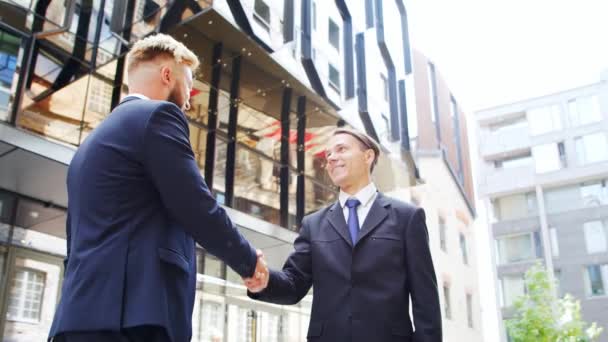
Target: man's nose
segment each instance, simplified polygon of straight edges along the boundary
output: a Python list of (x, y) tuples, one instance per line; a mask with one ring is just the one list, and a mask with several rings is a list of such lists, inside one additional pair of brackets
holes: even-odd
[(333, 164), (337, 161), (337, 157), (336, 156), (332, 154), (332, 155), (327, 156), (326, 159), (326, 164)]

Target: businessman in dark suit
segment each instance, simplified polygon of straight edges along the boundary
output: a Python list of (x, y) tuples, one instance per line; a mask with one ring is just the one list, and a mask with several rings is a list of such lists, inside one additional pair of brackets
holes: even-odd
[(249, 282), (262, 287), (267, 278), (265, 266), (254, 249), (241, 235), (211, 194), (200, 174), (190, 145), (188, 123), (182, 110), (187, 107), (192, 86), (192, 71), (198, 64), (198, 58), (182, 44), (165, 35), (156, 35), (140, 41), (134, 45), (128, 58), (128, 84), (130, 93), (88, 137), (75, 154), (68, 170), (67, 256), (62, 294), (48, 338), (61, 342), (141, 341), (152, 342), (185, 342), (191, 339), (191, 323), (196, 284), (196, 265), (195, 242), (203, 246), (208, 252), (217, 256)]
[[(267, 287), (248, 282), (249, 296), (255, 299), (285, 305), (298, 303), (314, 286), (312, 310), (308, 332), (308, 341), (386, 342), (393, 341), (438, 342), (442, 341), (442, 326), (436, 278), (429, 248), (424, 210), (388, 197), (378, 192), (371, 180), (371, 174), (379, 156), (379, 147), (372, 139), (361, 133), (344, 129), (337, 129), (329, 142), (326, 152), (327, 170), (332, 181), (340, 188), (339, 201), (304, 218), (299, 235), (294, 244), (294, 250), (281, 271), (271, 271)], [(410, 296), (412, 300), (414, 330), (410, 316)]]

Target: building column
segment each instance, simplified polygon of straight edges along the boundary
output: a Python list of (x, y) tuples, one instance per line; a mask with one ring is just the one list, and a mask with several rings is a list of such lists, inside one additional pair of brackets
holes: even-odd
[(280, 225), (286, 228), (291, 229), (289, 225), (289, 149), (290, 127), (290, 114), (291, 104), (292, 88), (286, 87), (283, 90), (281, 114), (281, 128), (280, 165)]
[(225, 195), (225, 205), (233, 208), (234, 196), (234, 183), (236, 164), (237, 130), (239, 106), (239, 98), (240, 94), (239, 89), (240, 81), (241, 55), (234, 58), (232, 65), (232, 75), (230, 95), (230, 106), (228, 128), (228, 138), (226, 162)]
[(544, 198), (544, 191), (540, 185), (536, 185), (536, 194), (539, 218), (540, 219), (541, 237), (543, 248), (545, 263), (551, 284), (551, 287), (554, 294), (557, 294), (554, 284), (555, 279), (554, 275), (554, 271), (552, 250), (551, 241), (547, 219)]

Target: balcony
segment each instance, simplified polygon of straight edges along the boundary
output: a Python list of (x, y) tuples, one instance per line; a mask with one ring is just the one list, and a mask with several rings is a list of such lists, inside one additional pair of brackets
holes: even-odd
[(480, 151), (483, 158), (491, 159), (507, 155), (529, 149), (531, 145), (531, 142), (528, 125), (507, 128), (494, 131), (484, 130), (481, 132), (480, 139)]
[(535, 183), (536, 177), (535, 167), (532, 163), (531, 165), (516, 167), (517, 168), (499, 169), (494, 170), (480, 177), (479, 185), (482, 196), (489, 195), (496, 195), (517, 192), (517, 190), (528, 189), (533, 187)]

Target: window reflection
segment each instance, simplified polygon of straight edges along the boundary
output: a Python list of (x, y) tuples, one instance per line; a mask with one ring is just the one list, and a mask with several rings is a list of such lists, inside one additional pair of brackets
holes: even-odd
[(0, 243), (5, 243), (8, 241), (8, 237), (10, 229), (11, 217), (13, 214), (15, 202), (15, 196), (7, 192), (0, 191)]
[(207, 140), (207, 129), (195, 124), (191, 123), (189, 125), (190, 137), (190, 141), (192, 149), (194, 153), (197, 164), (202, 173), (203, 172), (205, 163), (206, 152)]
[[(235, 196), (234, 201), (234, 207), (238, 210), (242, 211), (275, 224), (280, 224), (279, 175), (279, 164), (275, 163), (272, 159), (264, 155), (258, 153), (254, 150), (242, 144), (238, 144), (236, 150), (234, 192)], [(274, 142), (271, 140), (266, 140), (272, 148), (274, 149)]]
[(0, 120), (7, 120), (9, 112), (9, 103), (11, 99), (12, 87), (16, 72), (17, 56), (18, 56), (21, 40), (17, 37), (0, 30)]
[(13, 233), (12, 244), (23, 247), (30, 248), (47, 252), (57, 255), (66, 255), (66, 245), (65, 241), (66, 223), (67, 214), (66, 210), (53, 207), (27, 199), (21, 198), (18, 203), (17, 214)]

